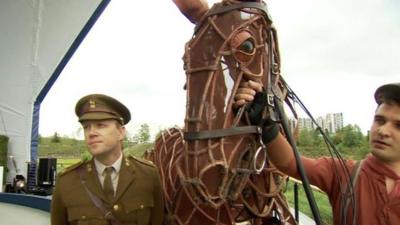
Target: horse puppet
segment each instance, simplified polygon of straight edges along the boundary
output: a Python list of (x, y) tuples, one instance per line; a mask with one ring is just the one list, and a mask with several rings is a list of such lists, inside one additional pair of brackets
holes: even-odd
[[(166, 224), (187, 225), (198, 225), (213, 224), (230, 225), (245, 221), (251, 224), (296, 224), (282, 192), (286, 182), (285, 177), (268, 162), (265, 146), (260, 139), (260, 127), (249, 124), (246, 107), (234, 108), (234, 96), (241, 82), (250, 80), (261, 82), (266, 91), (284, 98), (279, 71), (280, 63), (276, 32), (264, 2), (258, 1), (246, 1), (224, 0), (209, 9), (207, 3), (202, 0), (173, 0), (181, 12), (196, 25), (192, 39), (185, 45), (184, 64), (187, 79), (185, 87), (187, 95), (185, 123), (183, 129), (171, 128), (158, 137), (150, 158), (158, 167), (163, 186), (167, 213)], [(267, 107), (265, 111), (272, 116), (274, 107)]]

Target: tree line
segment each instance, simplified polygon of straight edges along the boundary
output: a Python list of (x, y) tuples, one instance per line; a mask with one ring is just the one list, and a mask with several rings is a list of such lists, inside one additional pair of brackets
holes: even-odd
[[(334, 133), (324, 132), (341, 154), (345, 157), (356, 159), (362, 158), (369, 152), (368, 145), (369, 138), (368, 135), (364, 135), (358, 125), (348, 125)], [(323, 136), (319, 130), (307, 129), (301, 129), (297, 136), (297, 145), (302, 154), (313, 157), (316, 157), (325, 155), (329, 155), (326, 145), (326, 142)], [(151, 144), (151, 137), (149, 124), (145, 123), (140, 125), (140, 127), (135, 134), (131, 135), (128, 132), (125, 138), (125, 145), (127, 148), (140, 144)], [(60, 143), (71, 139), (72, 138), (62, 137), (56, 132), (50, 138), (50, 143)], [(162, 131), (160, 130), (156, 136), (159, 136)], [(41, 137), (39, 137), (39, 144), (40, 142)], [(83, 145), (79, 147), (85, 147)]]
[[(338, 150), (343, 156), (352, 158), (356, 159), (360, 159), (364, 157), (369, 151), (369, 135), (364, 135), (358, 125), (352, 125), (350, 124), (340, 129), (334, 133), (324, 132), (327, 136), (332, 142)], [(314, 156), (328, 155), (330, 153), (326, 151), (326, 142), (323, 136), (319, 130), (304, 129), (300, 131), (297, 140), (297, 145), (302, 151), (305, 155)]]

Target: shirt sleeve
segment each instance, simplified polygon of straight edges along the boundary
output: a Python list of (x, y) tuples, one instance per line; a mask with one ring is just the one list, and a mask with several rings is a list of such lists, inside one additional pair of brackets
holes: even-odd
[[(328, 194), (332, 193), (335, 190), (337, 190), (338, 186), (343, 179), (349, 164), (354, 164), (354, 161), (343, 161), (343, 164), (337, 159), (330, 157), (322, 157), (314, 159), (303, 156), (301, 156), (301, 160), (310, 183)], [(297, 168), (297, 163), (294, 157), (292, 161), (288, 167), (284, 169), (286, 174), (295, 178), (301, 179), (300, 173)]]

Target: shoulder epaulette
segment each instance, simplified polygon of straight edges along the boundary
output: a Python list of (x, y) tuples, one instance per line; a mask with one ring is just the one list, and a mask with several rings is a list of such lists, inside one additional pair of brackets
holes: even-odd
[(132, 159), (138, 162), (152, 167), (156, 167), (154, 163), (152, 161), (137, 157), (136, 156), (128, 155), (127, 157), (128, 159)]
[(74, 170), (87, 162), (88, 161), (80, 161), (76, 163), (70, 166), (69, 166), (60, 172), (59, 171), (58, 176), (62, 176)]

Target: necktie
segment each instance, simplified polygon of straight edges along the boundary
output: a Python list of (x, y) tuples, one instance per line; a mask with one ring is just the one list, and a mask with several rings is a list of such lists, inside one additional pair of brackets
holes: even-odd
[(113, 200), (114, 196), (114, 190), (112, 182), (111, 175), (113, 171), (113, 167), (107, 167), (104, 169), (105, 177), (103, 185), (103, 191), (106, 196), (110, 201)]

